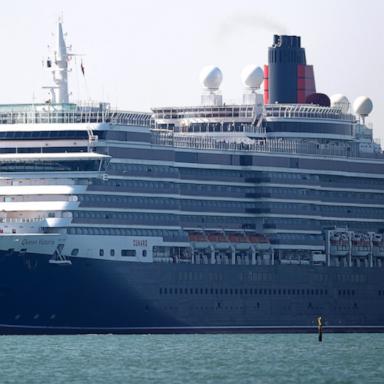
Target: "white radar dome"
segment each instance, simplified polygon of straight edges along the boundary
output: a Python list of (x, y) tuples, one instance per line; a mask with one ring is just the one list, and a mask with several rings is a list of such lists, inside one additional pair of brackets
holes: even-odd
[(204, 67), (200, 73), (200, 81), (203, 87), (208, 89), (215, 90), (219, 89), (221, 83), (223, 79), (223, 76), (221, 71), (218, 67), (211, 65), (209, 66)]
[(260, 88), (260, 86), (264, 79), (264, 74), (263, 69), (255, 65), (248, 65), (242, 70), (241, 77), (244, 86), (248, 88), (255, 89), (256, 89)]
[(359, 96), (361, 97), (357, 97), (353, 103), (353, 108), (356, 114), (357, 114), (361, 116), (368, 116), (371, 112), (373, 108), (373, 104), (371, 99), (369, 97), (363, 96)]
[(330, 97), (331, 105), (333, 107), (341, 107), (343, 113), (347, 113), (348, 112), (350, 103), (348, 99), (345, 95), (341, 94), (335, 94)]

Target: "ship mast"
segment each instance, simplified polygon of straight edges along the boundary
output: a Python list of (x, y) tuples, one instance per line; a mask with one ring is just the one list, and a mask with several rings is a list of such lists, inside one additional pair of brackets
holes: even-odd
[(51, 94), (51, 98), (50, 102), (53, 104), (65, 104), (69, 103), (68, 82), (68, 61), (70, 54), (67, 53), (67, 49), (65, 41), (64, 36), (62, 25), (62, 20), (59, 19), (58, 23), (57, 36), (56, 44), (54, 52), (54, 60), (52, 61), (48, 58), (47, 65), (51, 70), (53, 78), (53, 85), (42, 87), (49, 89)]
[(67, 48), (65, 43), (61, 20), (59, 20), (58, 25), (57, 40), (57, 44), (55, 54), (55, 60), (53, 70), (53, 79), (55, 83), (56, 87), (56, 99), (57, 103), (61, 104), (69, 102), (68, 88), (68, 59)]

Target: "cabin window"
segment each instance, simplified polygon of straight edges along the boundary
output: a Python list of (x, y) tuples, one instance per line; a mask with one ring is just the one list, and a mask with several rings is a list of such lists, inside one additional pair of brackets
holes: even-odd
[(79, 252), (79, 249), (75, 248), (77, 249), (73, 249), (71, 252), (71, 256), (77, 256)]
[(145, 250), (142, 251), (142, 256), (145, 257), (147, 256), (147, 251)]
[(110, 251), (110, 256), (113, 256), (111, 257), (115, 256), (115, 251), (116, 250), (112, 249)]
[(99, 249), (99, 256), (104, 256), (104, 250), (103, 249)]

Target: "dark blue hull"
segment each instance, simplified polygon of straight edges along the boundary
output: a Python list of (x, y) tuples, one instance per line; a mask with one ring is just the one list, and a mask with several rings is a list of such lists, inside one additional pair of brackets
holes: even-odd
[(2, 253), (0, 264), (0, 332), (4, 334), (124, 333), (231, 332), (315, 332), (316, 317), (323, 316), (327, 331), (363, 331), (380, 332), (384, 330), (384, 289), (379, 269), (346, 268), (284, 265), (266, 266), (204, 265), (149, 263), (135, 263), (79, 258), (73, 258), (70, 266), (50, 264), (47, 255), (23, 255)]

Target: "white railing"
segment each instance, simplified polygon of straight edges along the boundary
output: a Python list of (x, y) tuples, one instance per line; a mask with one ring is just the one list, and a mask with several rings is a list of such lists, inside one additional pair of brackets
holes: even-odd
[(0, 124), (40, 124), (69, 123), (108, 123), (126, 125), (135, 125), (151, 127), (151, 113), (146, 113), (122, 111), (115, 111), (88, 107), (86, 106), (75, 106), (71, 108), (58, 110), (48, 105), (37, 108), (32, 106), (23, 110), (17, 110), (16, 106), (9, 106), (9, 110), (2, 108), (0, 111)]
[(351, 114), (347, 114), (343, 113), (340, 107), (325, 107), (314, 105), (292, 104), (269, 104), (264, 106), (264, 116), (266, 117), (290, 119), (325, 119), (342, 120), (352, 122), (356, 121), (356, 117)]
[[(209, 118), (213, 119), (218, 118), (230, 118), (234, 119), (239, 118), (251, 119), (255, 117), (255, 105), (223, 105), (221, 106), (206, 106), (155, 108), (153, 110), (155, 120), (189, 119), (200, 118), (200, 119)], [(314, 118), (331, 119), (351, 121), (356, 121), (356, 117), (351, 114), (345, 114), (340, 107), (328, 107), (309, 104), (268, 104), (264, 106), (263, 116), (267, 117), (284, 118)]]
[(349, 145), (330, 145), (326, 147), (315, 143), (304, 142), (297, 139), (285, 139), (277, 138), (259, 139), (253, 140), (246, 137), (229, 138), (225, 137), (222, 138), (218, 137), (190, 135), (172, 134), (172, 132), (166, 132), (154, 131), (152, 134), (152, 143), (154, 144), (184, 148), (211, 150), (230, 151), (255, 152), (287, 153), (325, 156), (365, 158), (383, 158), (383, 153), (374, 153), (372, 154), (360, 152), (358, 146)]

